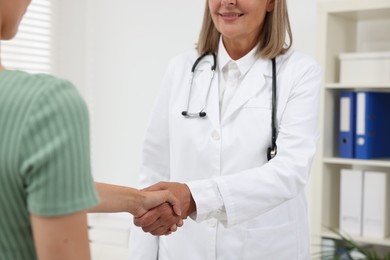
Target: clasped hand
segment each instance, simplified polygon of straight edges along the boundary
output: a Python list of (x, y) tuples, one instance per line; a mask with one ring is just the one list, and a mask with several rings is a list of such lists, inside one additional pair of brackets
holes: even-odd
[(183, 219), (185, 219), (191, 214), (196, 211), (196, 207), (190, 191), (187, 185), (185, 184), (174, 182), (160, 182), (142, 190), (145, 191), (162, 191), (167, 190), (179, 200), (179, 210), (177, 207), (178, 205), (174, 205), (171, 203), (166, 202), (159, 205), (138, 216), (134, 216), (134, 224), (139, 227), (142, 227), (143, 231), (157, 236), (162, 235), (168, 235), (175, 231), (179, 227), (183, 226)]

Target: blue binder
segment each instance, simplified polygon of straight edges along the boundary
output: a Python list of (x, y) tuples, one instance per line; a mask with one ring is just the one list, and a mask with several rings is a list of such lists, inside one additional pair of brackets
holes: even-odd
[(339, 146), (339, 157), (346, 158), (354, 158), (355, 154), (354, 148), (355, 136), (355, 96), (356, 96), (354, 91), (344, 91), (340, 93), (339, 102), (340, 107), (339, 114), (339, 138), (338, 142)]
[(385, 158), (390, 157), (390, 114), (389, 116), (390, 108), (390, 93), (380, 92), (375, 92), (361, 91), (356, 93), (356, 125), (355, 148), (355, 158), (362, 159)]

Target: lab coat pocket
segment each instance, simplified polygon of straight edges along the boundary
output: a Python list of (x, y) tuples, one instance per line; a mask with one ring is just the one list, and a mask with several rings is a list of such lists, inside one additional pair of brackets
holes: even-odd
[(236, 122), (240, 125), (244, 125), (249, 126), (244, 130), (243, 134), (247, 136), (252, 138), (258, 136), (260, 129), (265, 131), (265, 136), (263, 136), (262, 140), (269, 140), (271, 131), (271, 119), (272, 117), (271, 102), (263, 97), (257, 97), (248, 100), (243, 106), (240, 112), (240, 116), (239, 121)]
[(244, 247), (242, 260), (263, 260), (267, 259), (280, 260), (290, 259), (293, 260), (297, 259), (298, 255), (298, 244), (295, 230), (296, 226), (291, 222), (280, 226), (269, 228), (264, 228), (248, 229), (245, 238)]
[(262, 97), (256, 97), (258, 98), (253, 98), (247, 101), (245, 105), (242, 107), (245, 109), (266, 109), (271, 110), (271, 100), (268, 100)]

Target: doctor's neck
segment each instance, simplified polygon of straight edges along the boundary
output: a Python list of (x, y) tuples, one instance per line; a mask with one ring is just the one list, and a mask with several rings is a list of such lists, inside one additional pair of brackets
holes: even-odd
[(242, 39), (238, 40), (234, 39), (229, 39), (225, 37), (222, 38), (225, 48), (229, 55), (233, 60), (237, 60), (243, 57), (247, 54), (257, 45), (258, 41), (256, 41), (248, 39)]

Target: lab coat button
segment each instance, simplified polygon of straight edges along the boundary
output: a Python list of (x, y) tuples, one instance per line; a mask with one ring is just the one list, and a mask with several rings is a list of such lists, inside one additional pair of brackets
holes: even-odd
[(216, 227), (217, 223), (217, 220), (215, 219), (212, 219), (208, 220), (208, 223), (209, 227)]
[(212, 135), (211, 135), (213, 140), (217, 140), (216, 141), (220, 140), (220, 136), (218, 132), (217, 131), (213, 131)]

